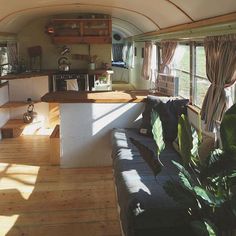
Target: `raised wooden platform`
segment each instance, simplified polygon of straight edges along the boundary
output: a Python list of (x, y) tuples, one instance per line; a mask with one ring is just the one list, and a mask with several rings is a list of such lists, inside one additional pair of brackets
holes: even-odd
[(20, 119), (14, 119), (10, 120), (1, 128), (2, 138), (14, 138), (20, 136), (27, 124), (22, 121), (24, 120)]

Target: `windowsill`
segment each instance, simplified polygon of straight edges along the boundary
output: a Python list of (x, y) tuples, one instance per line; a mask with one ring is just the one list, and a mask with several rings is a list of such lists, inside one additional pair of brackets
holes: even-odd
[(0, 88), (1, 88), (8, 85), (8, 81), (1, 83), (0, 84)]
[(192, 111), (197, 114), (200, 114), (201, 110), (199, 107), (192, 105), (188, 105), (188, 108)]

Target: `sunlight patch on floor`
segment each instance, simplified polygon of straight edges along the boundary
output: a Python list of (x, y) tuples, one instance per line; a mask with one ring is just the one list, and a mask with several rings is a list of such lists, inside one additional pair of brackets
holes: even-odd
[(52, 133), (53, 129), (51, 128), (47, 128), (43, 127), (40, 125), (36, 123), (32, 123), (32, 124), (26, 126), (23, 131), (22, 134), (23, 135), (50, 135)]
[[(36, 182), (40, 167), (38, 166), (34, 166), (14, 164), (0, 163), (0, 199), (5, 203), (13, 201), (17, 198), (24, 200), (28, 200), (33, 192), (34, 191)], [(20, 215), (16, 214), (12, 215), (1, 215), (0, 211), (0, 235), (7, 235), (15, 224), (20, 216)], [(8, 206), (11, 207), (11, 205)]]
[(5, 223), (1, 224), (0, 231), (0, 235), (7, 235), (7, 234), (11, 229), (12, 228), (19, 217), (19, 215), (5, 216), (0, 215), (0, 222), (4, 222)]
[[(0, 191), (3, 190), (14, 191), (18, 192), (26, 201), (29, 198), (33, 191), (36, 183), (38, 174), (40, 167), (38, 166), (19, 165), (15, 164), (11, 164), (5, 165), (5, 166), (1, 164), (0, 169)], [(30, 170), (29, 172), (26, 170)]]

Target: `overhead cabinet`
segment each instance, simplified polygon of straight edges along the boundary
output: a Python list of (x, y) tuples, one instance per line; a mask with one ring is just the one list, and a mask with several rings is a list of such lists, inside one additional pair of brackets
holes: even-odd
[(111, 43), (112, 41), (111, 34), (112, 36), (112, 28), (111, 17), (99, 19), (97, 18), (94, 19), (92, 18), (86, 19), (52, 19), (49, 25), (46, 26), (46, 32), (51, 36), (53, 43), (65, 43), (69, 44), (84, 43)]

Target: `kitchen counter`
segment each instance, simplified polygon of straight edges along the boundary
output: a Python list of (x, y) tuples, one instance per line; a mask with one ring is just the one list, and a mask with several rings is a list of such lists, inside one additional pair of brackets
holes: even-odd
[(35, 77), (51, 75), (52, 74), (56, 72), (53, 70), (46, 70), (48, 71), (44, 70), (46, 71), (34, 72), (24, 72), (16, 74), (11, 74), (5, 75), (0, 77), (0, 80), (8, 80), (21, 79)]
[(101, 74), (106, 73), (111, 74), (114, 72), (111, 70), (103, 69), (99, 69), (91, 70), (83, 69), (81, 70), (73, 70), (67, 71), (49, 70), (44, 70), (37, 72), (25, 72), (14, 74), (9, 74), (4, 76), (0, 76), (0, 80), (8, 80), (21, 79), (34, 77), (45, 76), (51, 76), (52, 74), (67, 73), (71, 73), (86, 74), (93, 75), (97, 74)]
[(145, 90), (135, 90), (131, 91), (119, 91), (93, 92), (89, 92), (79, 91), (81, 92), (73, 91), (61, 91), (48, 93), (44, 95), (41, 99), (43, 102), (56, 103), (136, 103), (143, 102), (149, 93), (149, 91)]
[(132, 91), (111, 91), (101, 92), (95, 91), (91, 92), (79, 91), (59, 91), (45, 94), (41, 99), (43, 102), (54, 103), (59, 103), (60, 119), (60, 146), (61, 150), (60, 155), (60, 164), (62, 168), (108, 166), (112, 165), (110, 155), (112, 151), (110, 140), (110, 133), (112, 129), (117, 127), (124, 128), (130, 127), (131, 128), (139, 126), (141, 115), (144, 109), (145, 100), (150, 91), (144, 90)]

